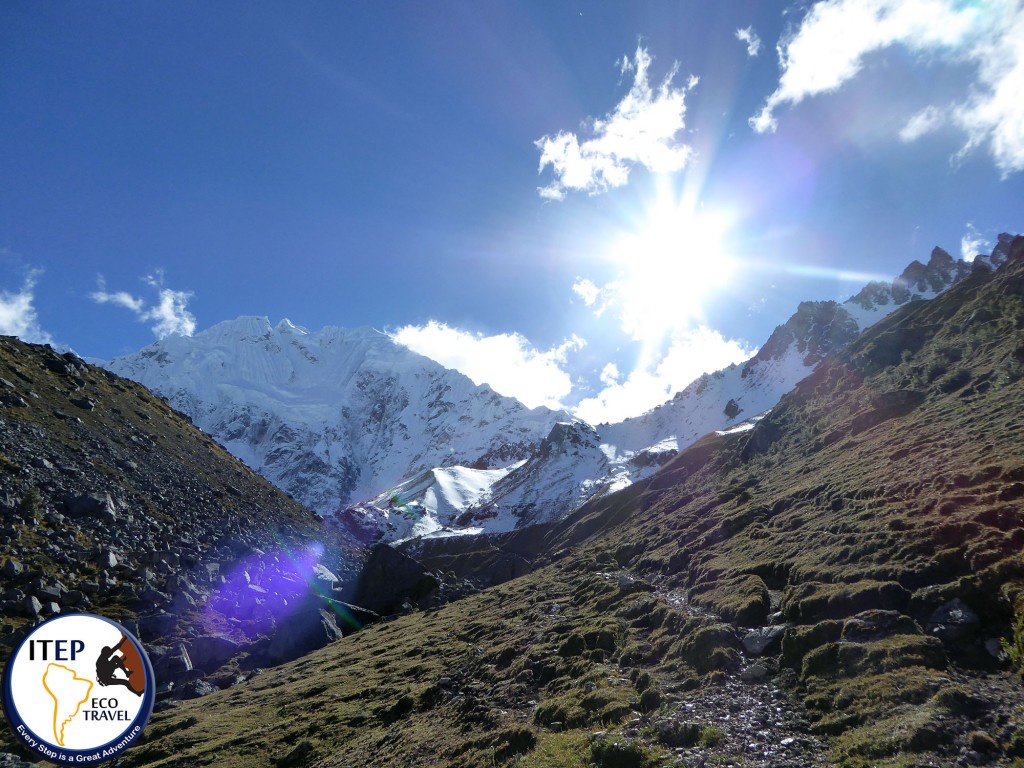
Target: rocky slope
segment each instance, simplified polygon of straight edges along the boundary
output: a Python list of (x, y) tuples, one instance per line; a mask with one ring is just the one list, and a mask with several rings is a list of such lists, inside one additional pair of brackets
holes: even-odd
[(249, 668), (295, 657), (354, 628), (334, 618), (339, 602), (315, 597), (316, 588), (331, 599), (334, 582), (356, 574), (361, 564), (315, 515), (243, 465), (146, 388), (64, 353), (0, 337), (0, 568), (0, 661), (33, 623), (59, 612), (90, 610), (125, 622), (148, 645), (164, 696), (198, 695), (239, 680), (246, 673), (231, 659), (246, 658)]
[[(646, 480), (587, 504), (528, 543), (526, 529), (505, 534), (508, 551), (530, 552), (533, 572), (445, 607), (378, 625), (227, 691), (176, 705), (154, 717), (146, 742), (125, 756), (124, 765), (438, 766), (501, 765), (590, 768), (718, 765), (888, 767), (1024, 764), (1024, 688), (1017, 670), (1024, 668), (1024, 381), (1024, 244), (1024, 238), (1013, 241), (1007, 263), (994, 274), (981, 268), (930, 302), (911, 302), (823, 361), (754, 428), (704, 436)], [(275, 725), (253, 733), (252, 723)]]

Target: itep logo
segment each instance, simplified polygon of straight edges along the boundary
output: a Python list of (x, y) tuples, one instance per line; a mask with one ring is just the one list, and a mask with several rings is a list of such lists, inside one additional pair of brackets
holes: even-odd
[(21, 743), (52, 762), (82, 764), (97, 763), (112, 758), (136, 741), (152, 712), (155, 695), (155, 684), (152, 667), (140, 643), (123, 627), (108, 619), (90, 614), (72, 614), (55, 617), (33, 629), (21, 642), (7, 663), (3, 683), (3, 707), (8, 720)]

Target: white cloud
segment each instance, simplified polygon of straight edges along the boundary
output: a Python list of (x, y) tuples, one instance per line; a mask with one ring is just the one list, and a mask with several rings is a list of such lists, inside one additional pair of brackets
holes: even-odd
[(977, 11), (969, 8), (958, 10), (950, 0), (825, 0), (814, 5), (795, 32), (782, 40), (777, 47), (782, 72), (778, 87), (768, 98), (761, 112), (749, 120), (757, 132), (774, 131), (777, 125), (773, 111), (784, 104), (796, 105), (806, 97), (833, 91), (858, 74), (867, 55), (899, 43), (915, 51), (934, 51), (943, 47), (951, 48), (962, 43), (976, 22)]
[(126, 292), (120, 291), (112, 293), (108, 293), (104, 291), (105, 286), (103, 280), (99, 279), (99, 290), (89, 295), (96, 303), (109, 303), (124, 307), (136, 313), (141, 314), (145, 312), (145, 303), (141, 298), (137, 298)]
[(15, 336), (28, 343), (44, 344), (53, 342), (52, 336), (40, 327), (34, 303), (34, 290), (38, 273), (34, 271), (28, 274), (20, 290), (15, 292), (0, 289), (0, 334)]
[(187, 305), (193, 294), (187, 291), (177, 291), (163, 286), (163, 273), (159, 271), (144, 278), (145, 283), (157, 291), (156, 302), (148, 305), (145, 299), (133, 295), (125, 291), (107, 292), (104, 280), (101, 275), (98, 279), (98, 290), (90, 294), (90, 298), (100, 304), (112, 304), (126, 308), (133, 312), (141, 322), (154, 322), (150, 329), (158, 339), (174, 334), (190, 336), (196, 331), (196, 319), (188, 310)]
[(986, 144), (997, 166), (1004, 175), (1024, 169), (1024, 101), (1020, 98), (1024, 90), (1024, 8), (1012, 0), (995, 0), (990, 3), (991, 14), (984, 17), (987, 26), (967, 55), (979, 65), (979, 80), (965, 101), (951, 109), (952, 118), (967, 134), (968, 138), (959, 156)]
[(610, 362), (605, 365), (600, 374), (599, 379), (605, 386), (611, 386), (617, 384), (621, 375), (617, 366), (614, 362)]
[(574, 133), (561, 131), (554, 136), (545, 136), (534, 143), (541, 151), (539, 172), (551, 165), (556, 177), (552, 183), (538, 190), (545, 199), (562, 200), (569, 190), (581, 190), (593, 195), (626, 184), (633, 165), (641, 165), (656, 173), (679, 171), (687, 163), (693, 149), (676, 138), (685, 126), (685, 94), (697, 84), (697, 78), (691, 77), (684, 88), (673, 87), (672, 82), (678, 70), (674, 68), (656, 90), (650, 86), (648, 74), (651, 58), (646, 49), (638, 47), (633, 61), (624, 58), (620, 65), (621, 73), (634, 72), (634, 82), (628, 93), (609, 115), (590, 121), (590, 137), (582, 141)]
[(942, 126), (947, 121), (942, 111), (934, 106), (929, 106), (914, 115), (904, 126), (899, 133), (899, 138), (905, 142), (912, 142), (923, 136), (933, 132)]
[[(740, 341), (723, 337), (720, 332), (701, 325), (693, 330), (676, 332), (666, 353), (650, 365), (637, 367), (623, 382), (619, 380), (618, 369), (610, 363), (602, 373), (601, 380), (606, 386), (595, 397), (582, 400), (574, 410), (575, 415), (592, 424), (617, 422), (629, 417), (638, 415), (662, 403), (704, 373), (712, 372), (747, 359), (756, 352)], [(613, 369), (615, 375), (604, 375)]]
[(561, 408), (560, 401), (572, 391), (572, 380), (564, 368), (568, 354), (585, 346), (584, 340), (575, 334), (556, 347), (544, 352), (536, 350), (525, 337), (517, 333), (487, 336), (462, 330), (430, 320), (425, 326), (404, 326), (392, 334), (395, 341), (448, 367), (460, 371), (479, 385), (486, 383), (501, 394), (514, 397), (530, 407), (543, 405), (553, 408)]
[(576, 281), (572, 287), (573, 292), (580, 296), (583, 300), (585, 305), (589, 307), (594, 305), (601, 294), (601, 290), (594, 282), (587, 278), (581, 278)]
[(759, 53), (761, 45), (761, 40), (752, 26), (736, 30), (736, 38), (747, 45), (747, 52), (750, 57), (756, 57)]
[(987, 239), (969, 222), (966, 226), (966, 231), (961, 240), (961, 256), (966, 261), (973, 261), (978, 254), (989, 253), (991, 249), (991, 242)]
[(930, 105), (910, 118), (899, 134), (904, 141), (913, 141), (949, 122), (964, 131), (968, 137), (956, 158), (985, 146), (1003, 175), (1024, 169), (1024, 101), (1018, 97), (1024, 90), (1024, 8), (1018, 0), (991, 0), (970, 4), (954, 0), (823, 0), (814, 4), (794, 32), (781, 40), (777, 48), (781, 71), (778, 88), (770, 95), (761, 111), (749, 119), (756, 132), (774, 131), (778, 125), (774, 112), (781, 106), (798, 104), (805, 98), (836, 90), (860, 72), (868, 54), (898, 45), (933, 62), (974, 66), (976, 77), (958, 101), (942, 106)]

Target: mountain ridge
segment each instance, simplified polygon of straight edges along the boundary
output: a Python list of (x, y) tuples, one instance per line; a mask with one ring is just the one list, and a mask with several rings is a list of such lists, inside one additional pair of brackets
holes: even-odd
[[(1005, 259), (1011, 236), (1001, 234), (991, 255), (968, 264), (935, 247), (927, 264), (914, 260), (891, 283), (873, 282), (842, 304), (832, 301), (804, 301), (748, 361), (699, 377), (664, 404), (616, 424), (587, 425), (567, 413), (524, 406), (396, 344), (381, 331), (330, 327), (312, 333), (284, 319), (274, 327), (267, 318), (245, 317), (220, 323), (190, 339), (171, 337), (109, 364), (110, 369), (138, 380), (162, 394), (247, 463), (312, 508), (367, 541), (508, 529), (560, 517), (586, 501), (648, 476), (673, 455), (710, 431), (748, 427), (831, 352), (851, 342), (861, 331), (910, 301), (931, 298), (978, 269), (998, 267)], [(430, 484), (416, 481), (425, 471), (460, 467), (461, 482), (481, 489), (443, 502)], [(550, 448), (563, 425), (570, 424), (578, 440), (554, 458)]]

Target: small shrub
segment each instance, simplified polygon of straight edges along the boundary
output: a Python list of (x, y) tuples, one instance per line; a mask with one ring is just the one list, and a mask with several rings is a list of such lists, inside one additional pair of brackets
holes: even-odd
[(17, 513), (28, 520), (36, 520), (40, 515), (42, 508), (42, 502), (40, 493), (37, 487), (31, 487), (22, 498), (17, 508)]
[(698, 745), (706, 749), (715, 747), (725, 740), (726, 734), (721, 730), (712, 726), (708, 726), (702, 730)]
[(642, 744), (635, 742), (623, 742), (606, 740), (595, 741), (591, 745), (591, 759), (596, 768), (643, 768), (651, 763), (652, 757), (650, 750)]
[(1016, 618), (1010, 638), (1002, 638), (1001, 642), (1003, 650), (1006, 654), (1015, 670), (1024, 676), (1024, 613), (1019, 613)]
[(664, 698), (660, 690), (656, 687), (652, 687), (645, 690), (641, 695), (639, 701), (639, 705), (642, 712), (652, 712), (657, 710), (663, 702)]
[(972, 731), (968, 736), (968, 742), (971, 748), (976, 751), (983, 754), (996, 753), (999, 749), (998, 743), (988, 734), (982, 731)]

